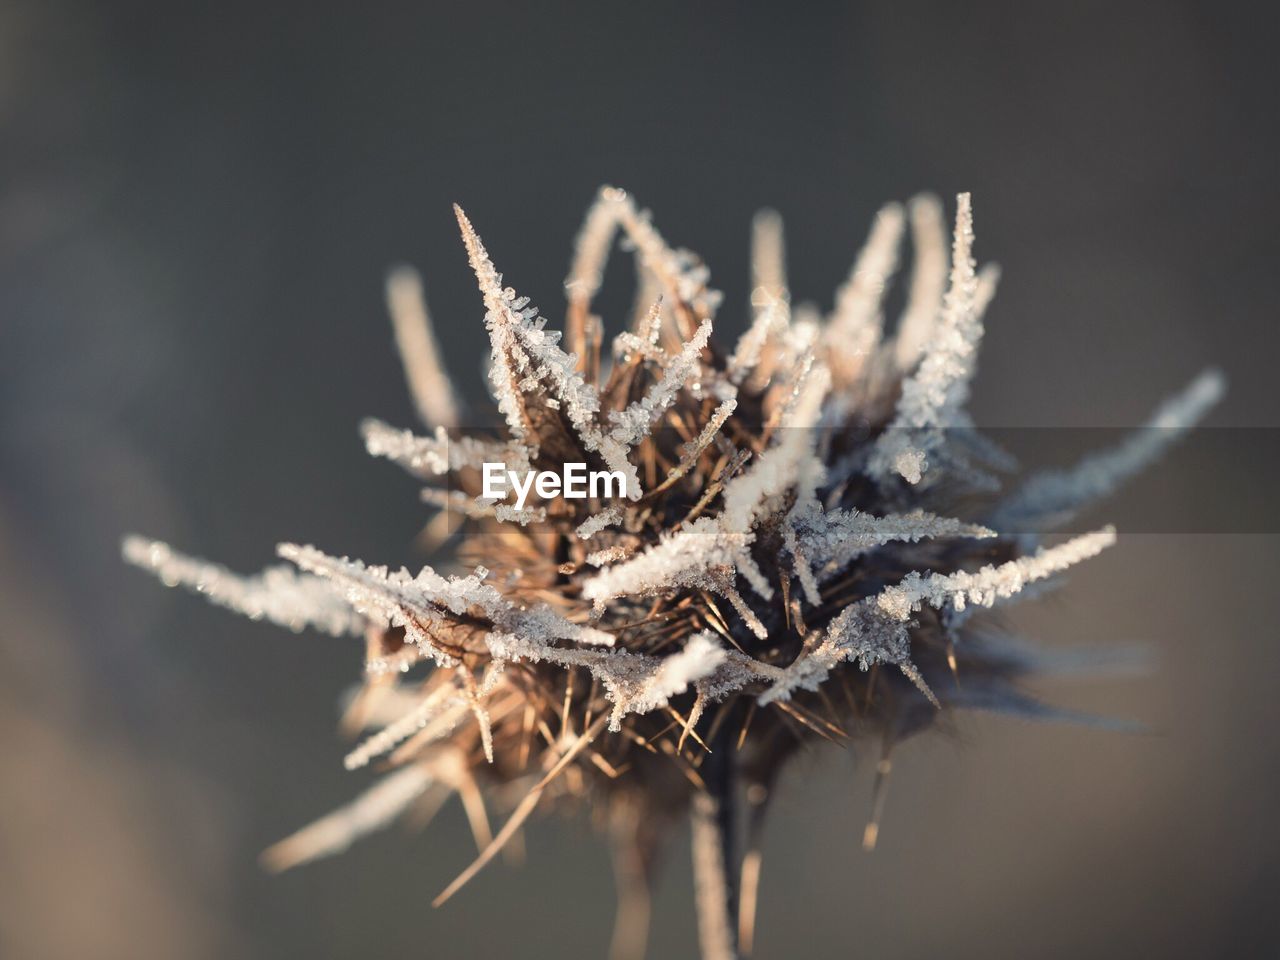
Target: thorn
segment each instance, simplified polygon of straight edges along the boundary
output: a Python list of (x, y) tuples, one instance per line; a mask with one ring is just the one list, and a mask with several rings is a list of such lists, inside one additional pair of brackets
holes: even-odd
[(753, 698), (749, 704), (747, 714), (745, 718), (737, 740), (736, 750), (741, 750), (746, 738), (749, 729), (757, 709), (757, 701)]
[(946, 653), (947, 662), (957, 687), (960, 688), (960, 681), (958, 675), (958, 666), (953, 639), (948, 637)]

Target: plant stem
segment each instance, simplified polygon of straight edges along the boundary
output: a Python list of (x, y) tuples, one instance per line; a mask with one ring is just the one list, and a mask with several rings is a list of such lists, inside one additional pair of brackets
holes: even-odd
[(736, 959), (737, 903), (736, 881), (738, 870), (735, 848), (735, 812), (737, 776), (734, 760), (734, 746), (722, 730), (711, 745), (711, 752), (700, 769), (707, 789), (695, 794), (691, 808), (691, 832), (696, 904), (702, 960), (732, 960)]

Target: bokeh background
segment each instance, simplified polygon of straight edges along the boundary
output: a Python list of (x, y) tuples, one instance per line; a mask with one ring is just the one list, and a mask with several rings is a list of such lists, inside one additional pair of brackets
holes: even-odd
[[(614, 898), (605, 850), (584, 824), (544, 819), (531, 830), (525, 867), (492, 866), (441, 911), (428, 902), (473, 855), (461, 813), (448, 808), (424, 835), (392, 829), (335, 860), (272, 878), (255, 864), (262, 847), (356, 793), (365, 781), (342, 770), (335, 704), (360, 667), (356, 646), (243, 621), (161, 587), (118, 561), (119, 537), (134, 529), (252, 571), (286, 538), (391, 564), (423, 562), (411, 542), (424, 517), (411, 480), (364, 455), (354, 427), (363, 415), (413, 422), (380, 300), (384, 269), (401, 260), (421, 266), (456, 379), (481, 399), (482, 312), (448, 206), (462, 201), (509, 279), (555, 317), (574, 230), (597, 185), (616, 182), (654, 208), (664, 234), (708, 257), (731, 330), (746, 312), (748, 220), (759, 205), (786, 215), (795, 295), (829, 304), (879, 203), (923, 189), (974, 191), (980, 254), (1004, 265), (973, 404), (978, 423), (1000, 426), (1128, 426), (1210, 361), (1230, 373), (1232, 388), (1214, 427), (1280, 427), (1275, 368), (1280, 271), (1276, 32), (1260, 9), (1214, 4), (550, 4), (80, 3), (4, 1), (0, 23), (0, 956), (22, 958), (599, 956), (607, 943)], [(1016, 614), (1048, 646), (1145, 643), (1157, 660), (1151, 675), (1041, 686), (1055, 702), (1148, 723), (1144, 736), (977, 717), (900, 750), (878, 852), (860, 852), (871, 771), (835, 750), (815, 751), (788, 778), (766, 846), (758, 956), (1136, 957), (1274, 956), (1280, 945), (1277, 538), (1243, 524), (1227, 532), (1138, 534), (1079, 570), (1054, 601)], [(675, 837), (664, 873), (650, 955), (687, 956), (695, 938), (685, 846)], [(1246, 463), (1225, 457), (1187, 502), (1228, 501)], [(1179, 478), (1156, 470), (1134, 496), (1166, 496)]]

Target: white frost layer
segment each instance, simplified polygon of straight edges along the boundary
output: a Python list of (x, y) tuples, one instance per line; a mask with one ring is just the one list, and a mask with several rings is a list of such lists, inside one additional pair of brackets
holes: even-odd
[(898, 584), (883, 591), (877, 601), (880, 611), (904, 621), (924, 603), (961, 611), (969, 604), (987, 606), (1018, 593), (1026, 584), (1047, 578), (1083, 560), (1094, 556), (1116, 542), (1115, 528), (1107, 527), (1100, 530), (1079, 536), (1051, 548), (1043, 548), (1035, 554), (997, 565), (988, 565), (973, 573), (933, 574), (910, 573)]
[(173, 550), (168, 544), (130, 535), (123, 541), (122, 552), (125, 560), (153, 573), (167, 586), (184, 586), (207, 597), (213, 603), (240, 613), (253, 620), (267, 620), (296, 632), (311, 627), (331, 635), (362, 635), (366, 623), (323, 578), (298, 573), (285, 565), (271, 567), (254, 576), (240, 576), (223, 566), (199, 560)]

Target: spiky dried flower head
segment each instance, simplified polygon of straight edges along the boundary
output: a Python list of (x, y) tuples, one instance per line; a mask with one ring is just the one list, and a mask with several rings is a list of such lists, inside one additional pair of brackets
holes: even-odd
[[(481, 855), (438, 899), (439, 904), (489, 861), (543, 800), (588, 800), (644, 869), (668, 822), (723, 782), (727, 763), (759, 814), (786, 759), (805, 743), (875, 737), (887, 748), (953, 709), (974, 708), (1043, 713), (1014, 683), (1035, 660), (983, 644), (968, 615), (1007, 600), (1114, 543), (1110, 527), (1042, 547), (1037, 536), (1151, 461), (1174, 434), (1192, 426), (1222, 393), (1222, 377), (1210, 371), (1158, 410), (1149, 433), (1069, 469), (1032, 479), (1010, 498), (997, 495), (1010, 458), (973, 432), (965, 407), (997, 273), (975, 267), (970, 197), (959, 195), (949, 259), (940, 202), (928, 195), (882, 209), (826, 320), (792, 313), (779, 217), (765, 213), (754, 222), (752, 318), (733, 351), (710, 339), (719, 296), (698, 256), (668, 244), (628, 194), (605, 187), (586, 216), (568, 280), (564, 339), (501, 275), (465, 212), (454, 209), (482, 297), (491, 347), (489, 381), (501, 425), (473, 436), (459, 430), (462, 409), (439, 357), (417, 275), (401, 268), (389, 280), (388, 298), (410, 385), (428, 436), (367, 420), (362, 429), (369, 454), (391, 459), (429, 484), (423, 498), (463, 532), (455, 550), (461, 572), (391, 570), (288, 543), (278, 549), (290, 565), (245, 578), (136, 537), (124, 543), (127, 559), (253, 618), (364, 638), (367, 670), (345, 724), (363, 735), (345, 764), (388, 771), (362, 797), (267, 851), (278, 869), (330, 854), (417, 805), (432, 809), (456, 791), (472, 820)], [(533, 494), (523, 506), (483, 497), (482, 465), (549, 471), (573, 462), (624, 475), (626, 496), (577, 500)], [(635, 253), (642, 294), (652, 294), (607, 352), (592, 303), (619, 230)], [(884, 305), (908, 228), (915, 251), (902, 316), (887, 333)], [(491, 836), (482, 797), (520, 798), (502, 831)], [(985, 506), (958, 518), (952, 508), (977, 498)]]

